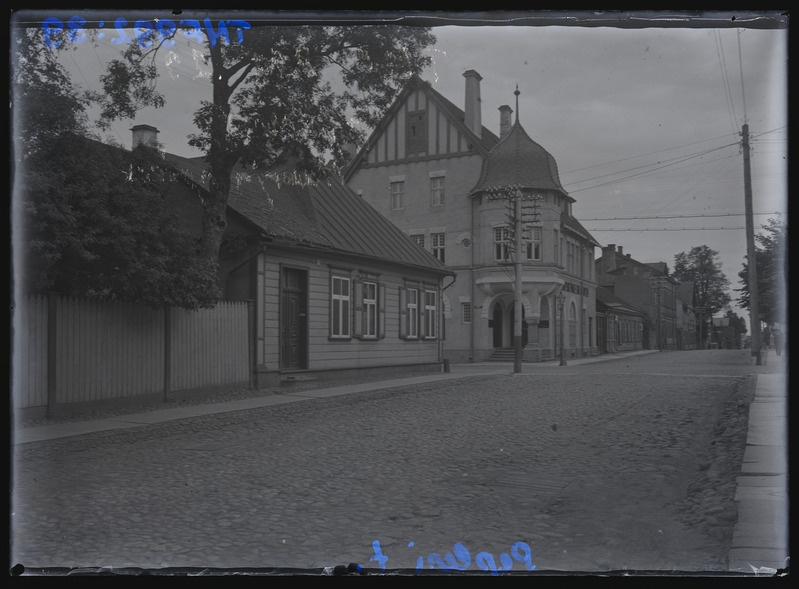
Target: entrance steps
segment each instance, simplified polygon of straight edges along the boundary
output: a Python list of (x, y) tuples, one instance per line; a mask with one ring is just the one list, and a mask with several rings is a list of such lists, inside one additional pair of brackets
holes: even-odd
[(514, 362), (514, 348), (495, 348), (492, 352), (487, 361), (508, 362)]

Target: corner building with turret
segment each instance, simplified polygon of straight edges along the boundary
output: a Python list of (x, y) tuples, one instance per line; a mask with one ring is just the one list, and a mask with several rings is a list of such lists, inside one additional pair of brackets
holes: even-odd
[[(424, 248), (433, 253), (456, 277), (444, 281), (441, 304), (444, 330), (444, 358), (454, 363), (514, 359), (515, 300), (520, 291), (522, 317), (521, 330), (522, 361), (533, 362), (597, 354), (596, 289), (594, 255), (600, 245), (572, 214), (573, 199), (562, 187), (555, 158), (529, 136), (518, 120), (518, 88), (516, 92), (516, 117), (510, 105), (499, 106), (499, 136), (482, 125), (481, 76), (474, 70), (465, 71), (465, 95), (462, 110), (418, 77), (411, 78), (343, 175), (347, 185)], [(425, 301), (405, 301), (407, 311), (399, 320), (413, 323), (415, 314), (423, 313)]]

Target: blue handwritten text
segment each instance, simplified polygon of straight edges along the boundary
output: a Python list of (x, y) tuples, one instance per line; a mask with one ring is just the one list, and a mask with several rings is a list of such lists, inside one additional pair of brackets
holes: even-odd
[[(175, 44), (174, 37), (180, 27), (184, 36), (201, 44), (207, 39), (213, 48), (219, 40), (228, 46), (231, 42), (231, 29), (236, 32), (235, 38), (240, 45), (245, 40), (243, 31), (251, 28), (250, 24), (243, 20), (219, 20), (215, 28), (210, 18), (206, 18), (202, 21), (188, 19), (175, 22), (168, 19), (138, 20), (131, 26), (125, 18), (120, 17), (113, 22), (114, 36), (109, 40), (114, 46), (136, 42), (143, 49), (149, 48), (160, 39), (164, 47), (169, 48)], [(84, 31), (87, 20), (79, 16), (72, 16), (65, 25), (62, 20), (52, 17), (44, 19), (41, 24), (45, 44), (48, 48), (53, 49), (60, 47), (65, 39), (77, 45), (89, 39)], [(97, 36), (100, 40), (106, 36), (104, 30), (106, 23), (101, 20), (96, 27), (98, 31)], [(127, 33), (132, 29), (134, 37)]]
[[(514, 560), (524, 564), (525, 570), (531, 571), (536, 568), (532, 561), (531, 548), (525, 542), (517, 542), (511, 548), (510, 555), (504, 552), (499, 555), (499, 565), (493, 555), (487, 552), (478, 552), (474, 558), (474, 564), (480, 569), (497, 576), (500, 571), (508, 571), (512, 569)], [(433, 569), (438, 568), (445, 571), (460, 570), (468, 570), (472, 565), (472, 558), (464, 544), (457, 542), (453, 546), (453, 550), (442, 555), (435, 552), (428, 554), (426, 560), (428, 568)], [(382, 571), (386, 569), (386, 564), (389, 559), (382, 551), (379, 540), (375, 540), (372, 544), (374, 555), (369, 559), (378, 563)], [(425, 560), (424, 556), (418, 556), (416, 570), (418, 572), (425, 568)], [(408, 547), (414, 547), (414, 542), (409, 542)]]

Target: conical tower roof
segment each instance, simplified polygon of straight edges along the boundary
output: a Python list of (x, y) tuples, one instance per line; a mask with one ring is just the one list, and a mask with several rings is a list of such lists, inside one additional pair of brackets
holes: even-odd
[(519, 122), (517, 105), (517, 119), (505, 137), (492, 149), (483, 163), (480, 179), (472, 190), (472, 194), (509, 187), (534, 190), (556, 190), (568, 196), (559, 179), (558, 169), (554, 157), (541, 146), (530, 138)]

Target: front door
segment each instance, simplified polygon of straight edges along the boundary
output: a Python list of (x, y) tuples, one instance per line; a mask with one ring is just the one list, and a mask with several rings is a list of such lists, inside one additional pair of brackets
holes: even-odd
[(280, 369), (295, 370), (308, 369), (308, 351), (307, 282), (307, 271), (289, 268), (283, 268), (281, 306)]
[(503, 314), (502, 309), (499, 303), (496, 303), (494, 307), (492, 316), (493, 336), (493, 348), (499, 348), (503, 347), (503, 330), (502, 332)]

